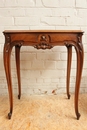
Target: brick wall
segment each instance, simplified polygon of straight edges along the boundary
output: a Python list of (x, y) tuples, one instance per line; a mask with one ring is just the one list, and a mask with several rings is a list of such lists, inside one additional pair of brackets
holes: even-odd
[[(87, 92), (87, 39), (87, 0), (66, 0), (35, 0), (1, 0), (0, 3), (0, 94), (4, 94), (8, 92), (7, 87), (6, 79), (4, 70), (3, 61), (3, 48), (4, 42), (5, 40), (3, 35), (2, 32), (7, 29), (14, 30), (14, 29), (21, 30), (44, 29), (63, 30), (75, 30), (80, 29), (84, 31), (83, 41), (85, 53), (85, 57), (83, 70), (80, 93), (81, 92)], [(22, 93), (31, 94), (52, 94), (65, 93), (66, 91), (66, 67), (67, 51), (65, 47), (55, 47), (51, 50), (37, 50), (32, 47), (22, 47), (21, 52), (21, 71)], [(17, 93), (17, 78), (15, 66), (15, 61), (14, 50), (13, 48), (11, 57), (12, 71), (12, 80), (14, 91), (14, 93)], [(76, 57), (74, 49), (73, 50), (73, 59), (72, 64), (71, 79), (70, 88), (71, 86), (70, 92), (74, 92), (75, 87), (76, 63)]]

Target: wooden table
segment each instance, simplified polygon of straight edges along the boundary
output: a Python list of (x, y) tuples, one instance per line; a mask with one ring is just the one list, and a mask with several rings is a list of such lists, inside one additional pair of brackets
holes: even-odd
[(18, 84), (18, 92), (19, 92), (18, 96), (19, 100), (21, 96), (21, 89), (20, 72), (20, 50), (21, 46), (32, 46), (37, 49), (50, 49), (54, 47), (55, 46), (66, 46), (67, 50), (67, 74), (66, 79), (67, 77), (67, 83), (66, 87), (68, 99), (70, 98), (69, 90), (70, 76), (71, 65), (72, 55), (72, 47), (73, 45), (76, 51), (77, 59), (77, 71), (76, 75), (75, 92), (75, 112), (78, 120), (80, 116), (80, 114), (78, 110), (78, 102), (79, 92), (81, 77), (83, 65), (84, 52), (82, 42), (82, 38), (83, 32), (80, 30), (71, 30), (67, 31), (53, 30), (33, 30), (29, 31), (23, 30), (7, 30), (3, 32), (3, 33), (5, 37), (4, 51), (3, 54), (5, 71), (7, 80), (9, 96), (10, 106), (10, 111), (8, 114), (8, 118), (11, 119), (13, 108), (13, 96), (12, 89), (11, 72), (10, 60), (12, 48), (15, 46), (15, 52), (16, 66), (17, 70)]

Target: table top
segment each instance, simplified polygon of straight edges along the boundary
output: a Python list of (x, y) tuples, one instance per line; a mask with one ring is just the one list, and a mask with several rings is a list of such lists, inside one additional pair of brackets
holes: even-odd
[(40, 32), (45, 33), (85, 33), (81, 30), (6, 30), (2, 32), (5, 33), (42, 33)]

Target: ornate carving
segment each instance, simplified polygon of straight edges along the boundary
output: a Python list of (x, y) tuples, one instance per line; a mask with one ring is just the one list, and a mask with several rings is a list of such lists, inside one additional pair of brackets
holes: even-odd
[(72, 40), (73, 41), (65, 41), (64, 43), (67, 48), (71, 46), (74, 46), (76, 48), (80, 48), (77, 50), (82, 51), (83, 47), (81, 40), (82, 37), (81, 36), (83, 35), (79, 34), (78, 34), (77, 38), (77, 42)]
[(14, 42), (15, 46), (17, 46), (21, 47), (24, 43), (24, 41), (16, 41)]
[(6, 34), (5, 37), (5, 41), (6, 45), (5, 48), (5, 52), (8, 52), (10, 48), (9, 46), (11, 41), (10, 35), (8, 34)]
[(81, 35), (79, 35), (77, 36), (79, 49), (81, 52), (83, 48), (81, 40)]
[(38, 37), (38, 43), (40, 44), (36, 44), (34, 47), (34, 48), (41, 49), (51, 49), (53, 47), (50, 43), (49, 45), (50, 41), (49, 43), (50, 37), (50, 36), (46, 34), (40, 34)]
[(42, 42), (42, 43), (35, 45), (34, 48), (39, 49), (51, 49), (53, 46), (49, 44), (45, 43)]
[(45, 35), (42, 35), (40, 41), (47, 41), (47, 39)]
[(73, 45), (68, 42), (66, 42), (64, 43), (66, 47), (69, 47)]
[[(23, 45), (24, 41), (21, 40), (20, 41), (15, 41), (11, 43), (11, 38), (10, 38), (10, 35), (8, 34), (5, 35), (5, 42), (6, 44), (5, 44), (5, 52), (8, 52), (10, 48), (11, 49), (11, 47), (13, 47), (13, 46), (18, 46), (21, 47)], [(10, 47), (10, 46), (12, 46)]]

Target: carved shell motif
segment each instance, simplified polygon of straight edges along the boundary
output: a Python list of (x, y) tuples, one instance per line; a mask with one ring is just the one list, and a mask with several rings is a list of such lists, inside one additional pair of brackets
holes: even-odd
[(40, 44), (36, 44), (34, 47), (37, 49), (51, 49), (53, 47), (50, 43), (49, 45), (49, 36), (47, 35), (39, 35), (38, 39), (38, 43)]

